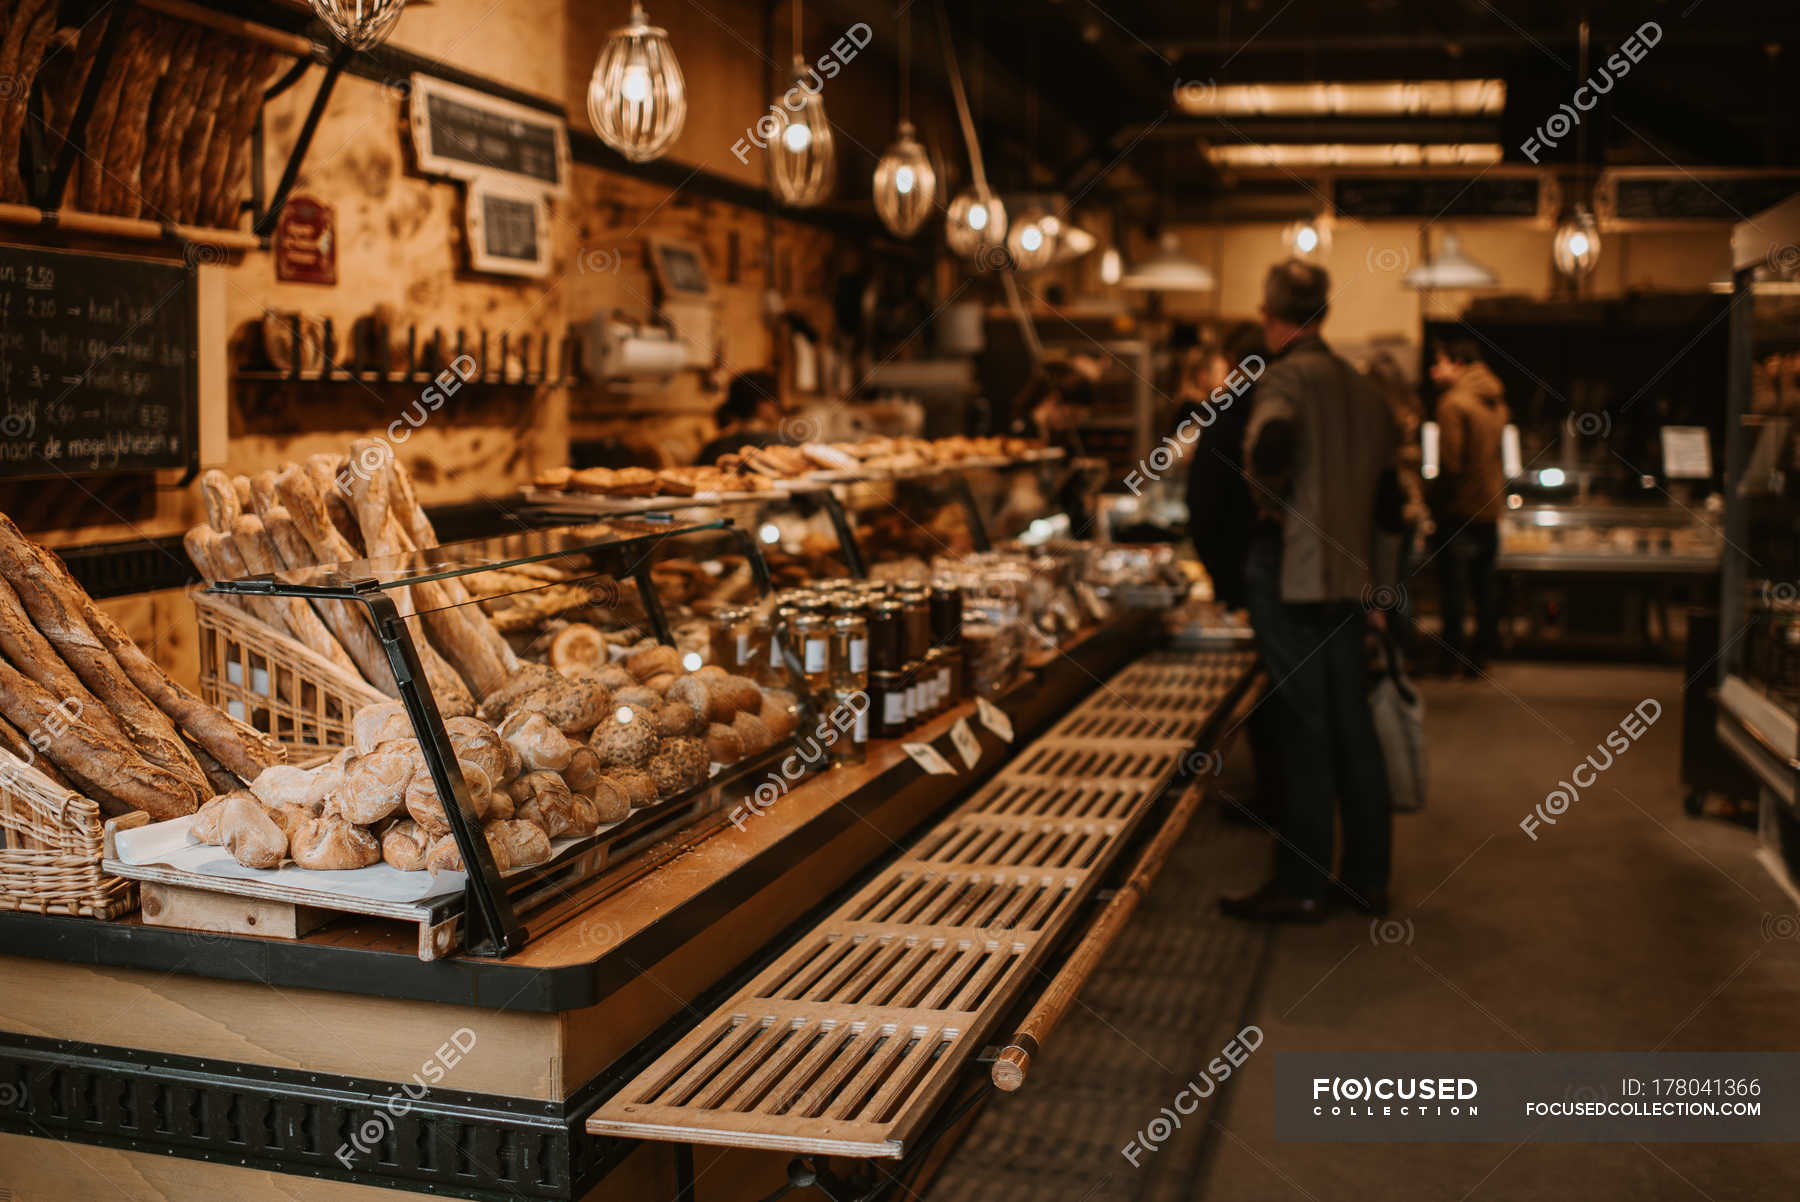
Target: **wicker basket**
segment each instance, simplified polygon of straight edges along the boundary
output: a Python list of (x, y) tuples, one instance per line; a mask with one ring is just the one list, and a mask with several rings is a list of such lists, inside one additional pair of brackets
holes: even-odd
[(202, 698), (212, 705), (270, 735), (293, 752), (306, 753), (350, 745), (354, 713), (363, 706), (388, 700), (380, 691), (220, 597), (197, 589), (191, 592), (200, 633), (200, 681)]
[(101, 809), (96, 802), (57, 785), (9, 753), (0, 753), (0, 825), (4, 846), (0, 851), (0, 909), (111, 919), (130, 913), (138, 904), (134, 882), (102, 874), (103, 833)]

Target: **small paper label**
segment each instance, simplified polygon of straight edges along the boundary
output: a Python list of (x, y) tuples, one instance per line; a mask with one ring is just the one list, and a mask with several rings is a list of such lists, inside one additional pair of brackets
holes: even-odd
[(953, 743), (968, 769), (973, 769), (981, 757), (980, 741), (968, 724), (966, 718), (958, 718), (951, 728), (950, 735)]
[(853, 728), (852, 741), (856, 744), (863, 744), (867, 742), (868, 732), (868, 707), (866, 706), (856, 712), (856, 718)]
[(906, 718), (904, 705), (905, 697), (904, 692), (900, 690), (895, 690), (887, 693), (884, 698), (883, 715), (885, 724), (891, 728), (902, 724)]
[(825, 672), (828, 661), (828, 642), (823, 639), (809, 639), (805, 641), (804, 654), (804, 670), (808, 675)]
[(985, 697), (977, 697), (977, 713), (981, 723), (1003, 741), (1010, 744), (1014, 739), (1014, 730), (1009, 716)]
[(852, 639), (849, 644), (849, 650), (850, 672), (858, 674), (863, 673), (867, 667), (867, 639)]
[(947, 759), (930, 744), (914, 742), (904, 742), (903, 748), (916, 764), (928, 773), (939, 775), (955, 775), (956, 770)]

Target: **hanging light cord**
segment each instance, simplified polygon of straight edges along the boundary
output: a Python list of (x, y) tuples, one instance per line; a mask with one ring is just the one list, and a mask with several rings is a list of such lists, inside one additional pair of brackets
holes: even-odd
[(794, 0), (793, 7), (793, 22), (792, 35), (793, 57), (796, 67), (802, 60), (802, 43), (803, 9), (802, 0)]
[(972, 178), (978, 190), (984, 193), (989, 192), (978, 136), (972, 116), (958, 60), (951, 37), (947, 18), (942, 0), (936, 0), (934, 5), (955, 105), (967, 148)]
[(902, 123), (910, 124), (910, 13), (903, 9), (899, 17), (898, 43), (899, 47), (899, 116)]

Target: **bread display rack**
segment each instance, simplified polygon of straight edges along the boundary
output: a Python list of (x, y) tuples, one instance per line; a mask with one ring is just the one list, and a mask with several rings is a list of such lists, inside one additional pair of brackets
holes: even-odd
[[(420, 959), (438, 959), (459, 949), (472, 956), (504, 957), (521, 949), (530, 937), (522, 914), (550, 925), (656, 866), (723, 821), (732, 801), (749, 792), (792, 749), (792, 737), (716, 772), (704, 782), (560, 847), (548, 862), (502, 876), (482, 832), (478, 813), (396, 594), (410, 586), (550, 561), (579, 570), (576, 580), (631, 582), (656, 641), (672, 645), (668, 621), (651, 575), (652, 554), (666, 539), (721, 533), (738, 541), (760, 589), (768, 591), (768, 570), (753, 537), (727, 520), (688, 523), (640, 516), (580, 527), (537, 529), (473, 543), (451, 544), (391, 557), (219, 581), (206, 592), (238, 597), (287, 597), (363, 607), (374, 625), (428, 771), (447, 818), (467, 874), (461, 891), (424, 888), (402, 899), (286, 879), (282, 884), (259, 875), (228, 877), (193, 872), (138, 857), (121, 858), (109, 827), (104, 871), (145, 882), (146, 921), (158, 919), (155, 909), (205, 907), (208, 895), (225, 895), (219, 914), (261, 909), (259, 932), (295, 937), (335, 913), (360, 913), (418, 924)], [(799, 669), (782, 630), (773, 633), (795, 679)], [(292, 642), (269, 631), (267, 642)]]

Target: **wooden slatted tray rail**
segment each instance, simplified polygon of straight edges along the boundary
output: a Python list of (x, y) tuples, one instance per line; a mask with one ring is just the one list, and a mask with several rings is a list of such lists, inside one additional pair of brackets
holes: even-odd
[(856, 1157), (903, 1157), (1000, 1014), (1011, 1005), (1111, 865), (1201, 732), (1253, 666), (1249, 655), (1215, 652), (1158, 653), (1124, 669), (915, 843), (590, 1116), (591, 1134)]

